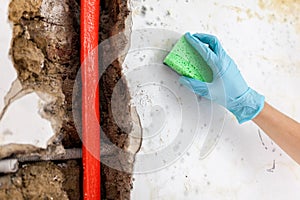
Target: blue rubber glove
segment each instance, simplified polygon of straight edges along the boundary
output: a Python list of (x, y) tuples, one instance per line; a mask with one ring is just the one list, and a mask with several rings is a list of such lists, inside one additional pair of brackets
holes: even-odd
[(217, 38), (214, 36), (206, 34), (196, 34), (192, 35), (189, 33), (185, 33), (185, 38), (203, 58), (211, 68), (213, 72), (213, 82), (208, 83), (182, 76), (180, 79), (181, 83), (189, 88), (197, 94), (213, 101), (223, 106), (236, 116), (237, 119), (240, 124), (252, 119), (258, 115), (264, 106), (264, 97), (249, 87), (241, 75), (235, 63), (225, 52)]

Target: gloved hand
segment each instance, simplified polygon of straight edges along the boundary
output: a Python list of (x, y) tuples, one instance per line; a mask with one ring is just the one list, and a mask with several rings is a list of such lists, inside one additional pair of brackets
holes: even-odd
[(264, 97), (249, 87), (241, 75), (235, 63), (225, 52), (217, 38), (214, 36), (206, 34), (196, 34), (192, 35), (189, 33), (185, 33), (185, 38), (203, 58), (211, 68), (213, 72), (213, 82), (208, 83), (182, 76), (180, 79), (181, 83), (189, 88), (197, 94), (213, 101), (223, 106), (235, 115), (240, 124), (252, 119), (258, 115), (264, 106)]

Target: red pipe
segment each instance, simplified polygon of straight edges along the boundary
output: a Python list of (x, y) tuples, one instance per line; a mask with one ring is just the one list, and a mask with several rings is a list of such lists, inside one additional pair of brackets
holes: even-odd
[(98, 200), (101, 198), (100, 183), (101, 185), (100, 172), (100, 119), (99, 114), (100, 110), (99, 105), (99, 92), (98, 83), (99, 79), (98, 60), (98, 53), (97, 49), (98, 43), (99, 19), (100, 11), (100, 0), (81, 0), (81, 12), (80, 19), (81, 23), (80, 28), (81, 52), (81, 56), (82, 94), (82, 140), (83, 144), (82, 149), (83, 175), (83, 192), (85, 200)]

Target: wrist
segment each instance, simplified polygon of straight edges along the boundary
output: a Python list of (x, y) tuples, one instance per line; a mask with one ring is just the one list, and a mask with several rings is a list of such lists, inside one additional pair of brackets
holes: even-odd
[(241, 96), (229, 103), (228, 107), (229, 111), (233, 113), (236, 117), (239, 123), (241, 124), (254, 118), (261, 112), (264, 106), (265, 97), (254, 90), (250, 88), (248, 88), (248, 90)]

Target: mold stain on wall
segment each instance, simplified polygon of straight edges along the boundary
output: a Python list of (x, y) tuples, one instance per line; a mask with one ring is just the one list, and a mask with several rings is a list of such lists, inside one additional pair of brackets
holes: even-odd
[(258, 4), (261, 9), (264, 10), (271, 12), (273, 16), (273, 19), (277, 20), (281, 22), (288, 23), (294, 26), (295, 30), (299, 33), (300, 33), (300, 22), (299, 15), (300, 5), (300, 1), (296, 0), (259, 0)]

